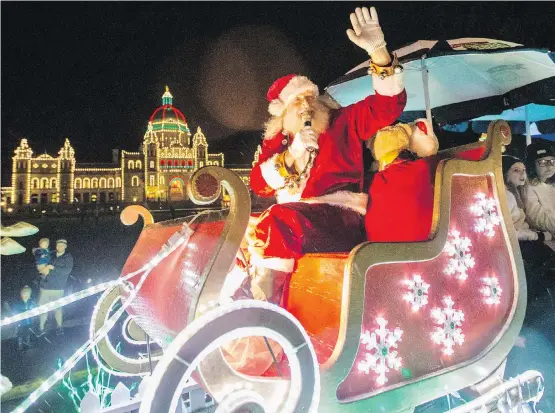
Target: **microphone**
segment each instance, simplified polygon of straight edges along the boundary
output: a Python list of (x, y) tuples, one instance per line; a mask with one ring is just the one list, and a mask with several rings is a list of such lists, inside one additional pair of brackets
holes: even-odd
[(306, 111), (303, 111), (301, 117), (305, 128), (307, 127), (311, 127), (312, 125), (311, 119), (311, 115), (309, 111), (308, 110), (304, 110)]
[[(305, 128), (309, 128), (312, 126), (311, 115), (310, 111), (308, 110), (304, 110), (301, 115), (302, 120)], [(317, 152), (316, 148), (312, 147), (308, 147), (306, 148), (309, 153), (313, 153)]]

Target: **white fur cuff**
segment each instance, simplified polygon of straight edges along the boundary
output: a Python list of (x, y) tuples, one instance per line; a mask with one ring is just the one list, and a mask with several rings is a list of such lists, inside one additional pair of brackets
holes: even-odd
[(250, 263), (256, 266), (267, 268), (273, 270), (285, 272), (289, 273), (293, 272), (295, 261), (293, 258), (261, 257), (257, 252), (253, 251), (251, 254)]
[[(410, 145), (410, 150), (415, 153), (416, 153), (418, 157), (425, 157), (429, 156), (434, 155), (438, 152), (439, 146), (438, 140), (434, 133), (432, 124), (425, 119), (417, 119), (414, 123), (413, 133), (412, 133)], [(418, 125), (419, 122), (423, 122), (428, 133), (426, 133), (419, 128)]]
[(404, 87), (403, 73), (399, 73), (380, 79), (377, 75), (373, 74), (372, 75), (373, 89), (374, 87), (375, 92), (383, 96), (394, 96), (399, 94), (403, 91)]
[(285, 184), (285, 179), (281, 176), (276, 168), (276, 159), (279, 154), (275, 154), (273, 157), (264, 162), (260, 164), (261, 173), (268, 186), (275, 190), (282, 188)]
[(368, 195), (363, 193), (356, 193), (348, 191), (338, 191), (333, 193), (324, 195), (318, 197), (303, 199), (299, 202), (311, 203), (309, 204), (323, 203), (353, 210), (362, 215), (366, 215), (368, 200)]

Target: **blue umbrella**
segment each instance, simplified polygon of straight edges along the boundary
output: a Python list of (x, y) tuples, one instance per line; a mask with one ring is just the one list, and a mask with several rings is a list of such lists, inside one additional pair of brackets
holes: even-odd
[[(555, 96), (555, 56), (547, 50), (526, 48), (511, 42), (479, 38), (466, 38), (444, 41), (418, 41), (395, 51), (404, 68), (405, 84), (408, 96), (405, 114), (425, 112), (429, 120), (433, 109), (435, 119), (440, 123), (453, 123), (478, 117), (487, 114), (501, 113), (507, 109), (526, 105), (530, 103), (552, 104)], [(326, 93), (342, 106), (354, 103), (373, 93), (372, 83), (367, 72), (368, 61), (354, 68), (345, 75), (332, 83), (326, 89)]]
[[(531, 137), (532, 133), (531, 128), (531, 122), (537, 122), (546, 120), (555, 119), (555, 106), (531, 104), (523, 106), (514, 109), (510, 109), (505, 111), (499, 115), (486, 115), (473, 119), (473, 121), (487, 121), (487, 122), (498, 119), (502, 119), (508, 121), (521, 121), (525, 122), (527, 145), (531, 144)], [(535, 134), (540, 134), (539, 132)]]
[(442, 126), (443, 129), (454, 132), (465, 132), (471, 124), (473, 131), (477, 133), (485, 133), (491, 120), (502, 119), (508, 121), (514, 134), (526, 134), (526, 141), (528, 146), (531, 142), (532, 135), (538, 135), (555, 132), (555, 106), (547, 105), (529, 104), (518, 108), (505, 110), (500, 114), (485, 115), (471, 120), (468, 122), (459, 123), (454, 125), (446, 125)]

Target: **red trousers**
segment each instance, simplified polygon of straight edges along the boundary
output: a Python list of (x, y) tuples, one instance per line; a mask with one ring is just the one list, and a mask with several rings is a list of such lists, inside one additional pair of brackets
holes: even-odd
[[(349, 252), (357, 245), (365, 241), (364, 220), (360, 214), (350, 209), (324, 204), (311, 204), (299, 202), (272, 205), (256, 219), (252, 219), (246, 236), (251, 263), (271, 270), (266, 276), (270, 283), (264, 290), (264, 294), (269, 301), (279, 303), (285, 280), (284, 274), (293, 272), (296, 260), (304, 253), (315, 252)], [(273, 363), (273, 359), (262, 337), (245, 337), (228, 343), (222, 347), (227, 362), (236, 370), (243, 374), (258, 376), (263, 374)], [(268, 340), (278, 362), (283, 358), (283, 351), (275, 341)], [(253, 275), (253, 284), (258, 282), (257, 275)]]
[[(247, 235), (251, 260), (257, 256), (264, 261), (276, 263), (276, 266), (260, 264), (269, 268), (289, 272), (293, 269), (289, 265), (305, 253), (316, 252), (348, 252), (356, 246), (366, 240), (364, 229), (364, 218), (357, 212), (347, 208), (326, 204), (311, 204), (300, 202), (277, 204), (270, 207), (260, 216), (256, 224)], [(280, 260), (285, 264), (285, 268), (279, 265)]]

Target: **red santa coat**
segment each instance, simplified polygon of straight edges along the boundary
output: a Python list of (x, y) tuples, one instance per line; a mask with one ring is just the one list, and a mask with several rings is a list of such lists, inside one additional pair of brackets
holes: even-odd
[(363, 100), (332, 112), (330, 118), (330, 127), (318, 137), (319, 153), (315, 158), (313, 166), (306, 181), (302, 182), (297, 192), (292, 194), (286, 189), (282, 189), (283, 179), (275, 169), (274, 157), (286, 150), (294, 136), (284, 136), (280, 133), (269, 139), (264, 139), (258, 163), (253, 167), (250, 176), (250, 184), (253, 191), (262, 197), (276, 196), (279, 203), (292, 202), (325, 203), (350, 208), (364, 215), (367, 207), (367, 195), (361, 192), (364, 174), (362, 141), (368, 140), (375, 135), (378, 130), (393, 123), (402, 113), (406, 104), (406, 93), (396, 75), (386, 79), (393, 87), (376, 85), (380, 80), (374, 79), (374, 87), (377, 92)]

